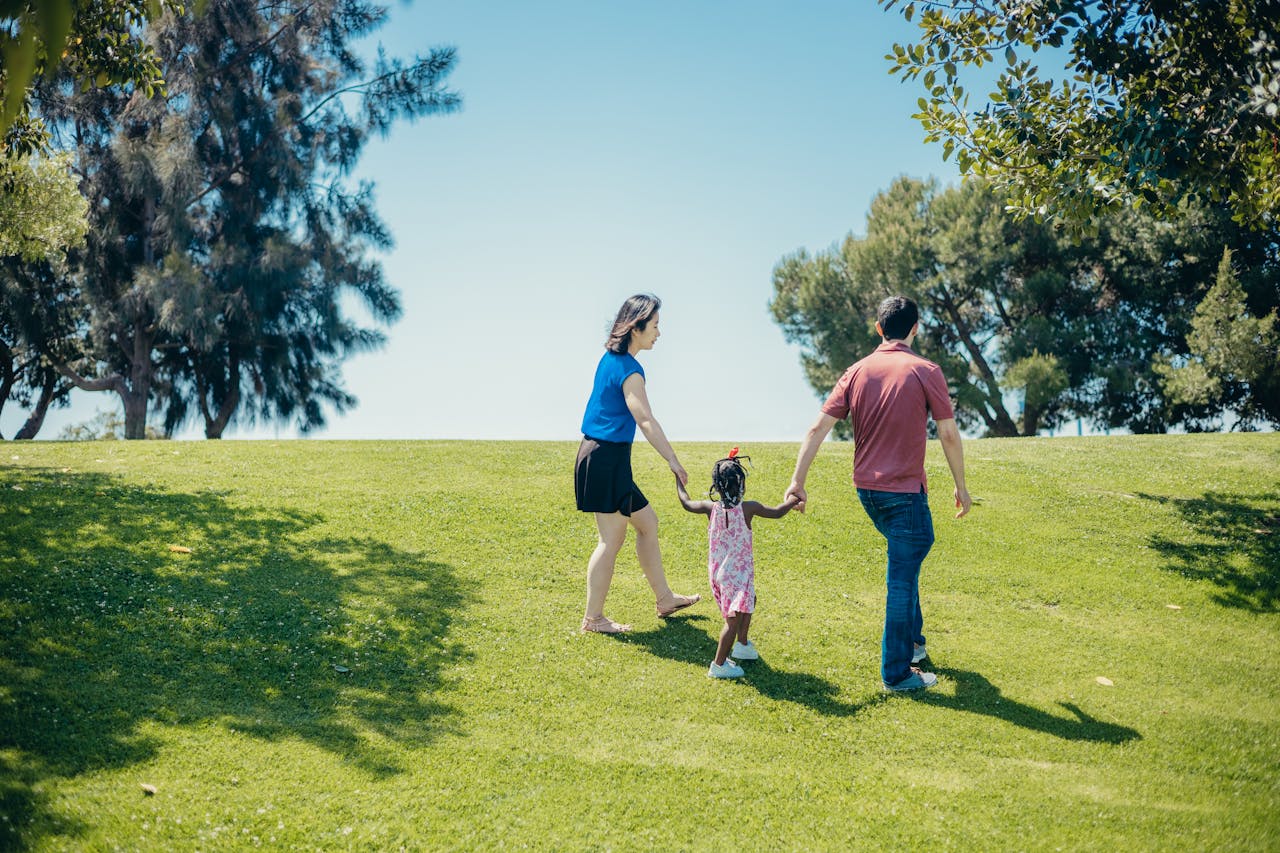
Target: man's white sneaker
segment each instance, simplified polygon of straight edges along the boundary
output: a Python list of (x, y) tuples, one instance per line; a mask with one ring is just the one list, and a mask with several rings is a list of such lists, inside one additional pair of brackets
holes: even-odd
[(714, 678), (725, 679), (738, 678), (743, 676), (746, 672), (731, 658), (726, 658), (725, 662), (721, 664), (712, 663), (707, 673), (708, 677)]
[(917, 664), (924, 660), (928, 655), (926, 645), (922, 644), (913, 644), (913, 649), (912, 664)]
[(731, 654), (732, 658), (739, 660), (758, 660), (760, 656), (756, 648), (750, 640), (745, 643), (746, 644), (735, 642)]

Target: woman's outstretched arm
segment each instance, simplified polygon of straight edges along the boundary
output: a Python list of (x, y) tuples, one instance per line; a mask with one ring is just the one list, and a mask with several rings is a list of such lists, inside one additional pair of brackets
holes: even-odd
[(681, 485), (687, 484), (688, 474), (680, 463), (661, 426), (653, 414), (646, 394), (644, 377), (638, 373), (634, 373), (627, 377), (623, 384), (624, 397), (629, 410), (646, 439), (665, 460)]

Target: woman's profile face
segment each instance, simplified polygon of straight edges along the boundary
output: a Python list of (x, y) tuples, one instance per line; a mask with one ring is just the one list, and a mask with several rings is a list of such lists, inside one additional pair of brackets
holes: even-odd
[(632, 330), (632, 339), (637, 351), (652, 349), (660, 334), (659, 325), (659, 311), (653, 311), (644, 330), (637, 328)]

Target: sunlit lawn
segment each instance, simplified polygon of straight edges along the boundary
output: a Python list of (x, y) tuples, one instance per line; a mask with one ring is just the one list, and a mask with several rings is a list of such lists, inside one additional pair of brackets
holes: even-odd
[[(958, 523), (947, 509), (951, 483), (936, 445), (928, 458), (938, 539), (921, 581), (936, 690), (919, 697), (888, 697), (878, 689), (884, 548), (849, 488), (850, 445), (827, 445), (810, 478), (811, 511), (755, 525), (760, 605), (752, 630), (763, 657), (740, 683), (705, 678), (720, 622), (710, 601), (664, 624), (630, 553), (620, 563), (607, 613), (637, 626), (625, 639), (579, 634), (586, 557), (594, 544), (594, 523), (572, 507), (572, 443), (5, 443), (0, 473), (0, 846), (37, 849), (442, 848), (647, 849), (1280, 849), (1280, 434), (972, 441), (966, 444), (975, 512)], [(665, 558), (676, 590), (705, 592), (705, 519), (681, 512), (662, 460), (640, 445), (636, 473), (662, 519)], [(755, 462), (747, 496), (777, 501), (791, 472), (795, 445), (744, 446)], [(726, 446), (677, 445), (697, 491)]]

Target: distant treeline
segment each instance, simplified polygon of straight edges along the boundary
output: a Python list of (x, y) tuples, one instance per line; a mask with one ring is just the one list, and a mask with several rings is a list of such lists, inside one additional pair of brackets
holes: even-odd
[(922, 314), (917, 350), (941, 365), (952, 382), (958, 418), (964, 426), (995, 436), (1029, 435), (1079, 417), (1099, 427), (1156, 433), (1178, 428), (1195, 431), (1280, 425), (1280, 328), (1280, 251), (1274, 229), (1251, 230), (1234, 221), (1225, 208), (1184, 208), (1179, 217), (1161, 221), (1131, 209), (1098, 215), (1095, 233), (1082, 235), (1010, 214), (1000, 193), (975, 178), (958, 188), (940, 189), (936, 183), (900, 178), (873, 200), (864, 232), (813, 256), (803, 250), (783, 258), (775, 268), (772, 313), (790, 340), (801, 345), (805, 372), (814, 389), (825, 394), (845, 368), (879, 343), (874, 332), (875, 305), (887, 294), (905, 293), (919, 302)]

